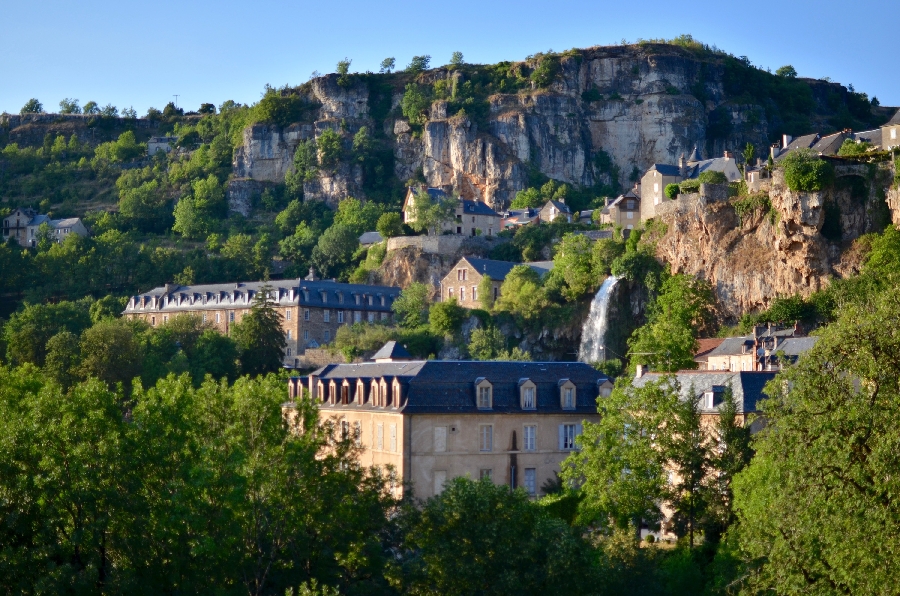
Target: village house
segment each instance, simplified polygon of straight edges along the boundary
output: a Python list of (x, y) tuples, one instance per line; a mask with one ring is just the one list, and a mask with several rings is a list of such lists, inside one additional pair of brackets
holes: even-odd
[(525, 263), (519, 263), (493, 260), (470, 257), (463, 257), (440, 282), (441, 290), (441, 301), (447, 301), (455, 298), (460, 306), (467, 308), (481, 308), (481, 299), (478, 293), (480, 284), (485, 275), (491, 278), (493, 295), (495, 301), (500, 295), (502, 284), (509, 272), (518, 265), (526, 265), (531, 267), (543, 278), (553, 267), (553, 261), (545, 261)]
[(362, 248), (368, 248), (383, 241), (384, 239), (379, 232), (375, 231), (370, 231), (362, 234), (358, 239), (360, 244)]
[(359, 459), (362, 466), (392, 466), (402, 484), (393, 488), (397, 496), (408, 486), (420, 500), (439, 494), (446, 482), (456, 477), (485, 478), (512, 488), (522, 487), (529, 495), (540, 496), (546, 483), (555, 479), (562, 461), (576, 448), (576, 438), (581, 434), (583, 421), (598, 421), (596, 399), (610, 394), (614, 386), (606, 376), (581, 362), (524, 362), (413, 360), (403, 347), (390, 341), (368, 362), (353, 364), (330, 364), (310, 373), (308, 377), (289, 379), (289, 401), (282, 408), (289, 422), (294, 415), (296, 402), (306, 389), (324, 418), (333, 420), (342, 435), (353, 438), (361, 448)]
[(634, 229), (635, 225), (641, 221), (641, 199), (636, 189), (631, 189), (614, 199), (607, 198), (607, 205), (601, 209), (598, 220), (600, 224), (607, 224), (629, 230)]
[(152, 156), (156, 153), (160, 151), (167, 153), (171, 151), (173, 146), (179, 138), (175, 136), (155, 136), (148, 139), (147, 150), (148, 156)]
[[(459, 235), (476, 236), (480, 235), (489, 236), (494, 236), (502, 230), (501, 223), (502, 217), (484, 202), (459, 199), (457, 205), (453, 219), (442, 224), (441, 231)], [(415, 189), (409, 186), (402, 207), (403, 221), (408, 225), (415, 221), (414, 199), (417, 192), (426, 191), (433, 201), (442, 201), (451, 197), (444, 190), (437, 188), (423, 188)]]
[(71, 218), (55, 220), (51, 220), (49, 216), (42, 214), (38, 214), (35, 210), (28, 208), (18, 208), (3, 220), (2, 237), (4, 242), (13, 239), (22, 247), (33, 247), (37, 245), (39, 228), (43, 224), (50, 226), (52, 240), (58, 243), (63, 241), (70, 234), (76, 234), (82, 236), (88, 236), (88, 231), (79, 218)]
[(547, 223), (551, 223), (555, 221), (557, 217), (561, 216), (565, 217), (567, 223), (572, 223), (573, 216), (573, 212), (565, 203), (564, 199), (553, 199), (555, 200), (550, 200), (540, 209), (539, 216), (540, 221)]
[(299, 358), (307, 349), (330, 343), (341, 325), (362, 322), (393, 321), (392, 305), (400, 293), (400, 288), (394, 287), (339, 283), (332, 280), (318, 280), (311, 270), (308, 278), (297, 280), (262, 281), (185, 286), (168, 284), (130, 298), (124, 313), (125, 318), (143, 320), (151, 326), (164, 325), (176, 316), (184, 314), (197, 316), (223, 334), (229, 334), (234, 324), (249, 312), (257, 293), (266, 285), (270, 286), (270, 302), (281, 317), (286, 344), (283, 363), (287, 367), (299, 367)]
[[(771, 325), (756, 325), (752, 334), (721, 339), (713, 348), (702, 351), (710, 346), (709, 342), (716, 340), (701, 340), (700, 350), (694, 358), (700, 369), (715, 371), (778, 371), (786, 364), (792, 364), (804, 353), (813, 348), (818, 338), (801, 336), (799, 328), (793, 326), (783, 327)], [(785, 359), (780, 360), (779, 355)]]
[(889, 150), (900, 146), (900, 110), (898, 110), (891, 119), (881, 127), (881, 149)]
[(502, 229), (513, 229), (521, 227), (525, 225), (540, 223), (540, 210), (535, 208), (529, 208), (511, 209), (507, 210), (503, 215), (501, 222)]
[(696, 146), (688, 159), (682, 155), (677, 166), (662, 164), (654, 164), (641, 178), (639, 195), (641, 208), (640, 212), (641, 220), (652, 219), (656, 214), (656, 206), (669, 199), (664, 194), (665, 186), (697, 178), (703, 173), (709, 171), (722, 172), (729, 183), (739, 181), (743, 178), (741, 172), (733, 155), (730, 151), (725, 151), (723, 157), (703, 160)]

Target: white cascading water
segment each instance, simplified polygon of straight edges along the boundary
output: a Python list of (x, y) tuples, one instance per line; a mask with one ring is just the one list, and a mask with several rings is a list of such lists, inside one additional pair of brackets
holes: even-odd
[(578, 356), (579, 361), (591, 363), (607, 360), (604, 343), (609, 321), (608, 320), (609, 303), (613, 290), (620, 278), (609, 276), (604, 281), (597, 292), (591, 304), (589, 315), (583, 327)]

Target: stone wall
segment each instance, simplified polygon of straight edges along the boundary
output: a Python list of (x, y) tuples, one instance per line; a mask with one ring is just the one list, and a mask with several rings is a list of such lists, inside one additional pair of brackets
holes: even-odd
[(446, 235), (403, 236), (388, 239), (387, 244), (388, 252), (410, 247), (415, 248), (426, 254), (448, 255), (457, 253), (464, 249), (471, 251), (489, 251), (493, 248), (509, 240), (505, 238), (480, 236)]
[(346, 359), (340, 351), (335, 351), (332, 353), (328, 348), (308, 348), (299, 358), (299, 364), (298, 368), (306, 368), (317, 369), (329, 364), (340, 363), (347, 363)]

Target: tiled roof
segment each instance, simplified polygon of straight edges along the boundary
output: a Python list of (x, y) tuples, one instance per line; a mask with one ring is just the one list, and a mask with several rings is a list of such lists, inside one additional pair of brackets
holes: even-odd
[(553, 261), (547, 261), (524, 263), (520, 263), (477, 258), (471, 257), (462, 258), (479, 273), (488, 275), (495, 281), (503, 281), (511, 270), (518, 265), (528, 265), (542, 276), (553, 268)]
[[(715, 387), (731, 387), (734, 398), (738, 406), (738, 413), (749, 413), (757, 411), (758, 402), (766, 397), (764, 390), (764, 385), (775, 377), (776, 372), (759, 372), (701, 371), (680, 371), (674, 374), (680, 386), (680, 393), (683, 400), (691, 396), (698, 398)], [(648, 373), (633, 381), (635, 386), (641, 386), (652, 381), (658, 381), (666, 375), (660, 373)], [(708, 412), (715, 412), (718, 408), (708, 408), (706, 404), (701, 401), (701, 411)]]
[(709, 353), (720, 345), (724, 340), (724, 338), (704, 338), (702, 339), (698, 339), (698, 348), (695, 354), (695, 359), (702, 358), (705, 360)]
[[(310, 374), (324, 380), (335, 380), (384, 377), (391, 383), (395, 377), (404, 385), (405, 401), (396, 409), (405, 413), (476, 413), (480, 411), (476, 406), (476, 380), (484, 379), (491, 383), (493, 391), (491, 412), (510, 413), (522, 412), (519, 396), (519, 385), (527, 379), (536, 385), (536, 414), (558, 414), (563, 412), (560, 401), (560, 387), (563, 380), (571, 381), (576, 386), (576, 408), (572, 411), (586, 415), (596, 414), (600, 383), (607, 380), (606, 376), (584, 363), (574, 362), (441, 361), (440, 360), (386, 363), (335, 364), (324, 367)], [(367, 404), (350, 406), (357, 408), (375, 408)], [(341, 409), (349, 406), (334, 406)]]

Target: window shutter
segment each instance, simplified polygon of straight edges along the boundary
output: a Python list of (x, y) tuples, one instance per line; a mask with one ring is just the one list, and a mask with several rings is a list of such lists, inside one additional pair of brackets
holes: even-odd
[(565, 438), (565, 430), (564, 425), (558, 425), (558, 443), (559, 447), (558, 447), (560, 451), (564, 450)]

